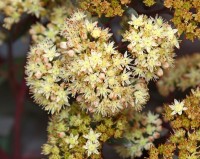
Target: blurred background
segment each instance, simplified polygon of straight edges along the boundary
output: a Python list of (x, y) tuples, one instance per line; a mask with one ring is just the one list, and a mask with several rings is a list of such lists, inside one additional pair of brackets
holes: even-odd
[[(30, 25), (36, 22), (34, 18), (28, 16), (23, 18), (19, 23), (14, 25), (10, 31), (4, 29), (2, 26), (3, 17), (0, 17), (0, 159), (7, 159), (11, 158), (18, 159), (34, 159), (45, 158), (41, 154), (41, 146), (46, 142), (47, 138), (47, 133), (46, 131), (48, 118), (48, 114), (39, 107), (33, 101), (26, 85), (24, 71), (24, 66), (26, 62), (26, 57), (30, 46), (31, 40), (28, 32)], [(155, 85), (152, 81), (149, 86), (151, 98), (147, 105), (149, 106), (148, 109), (155, 110), (155, 107), (162, 105), (163, 102), (168, 102), (173, 99), (172, 97), (165, 99), (159, 95)], [(200, 52), (200, 41), (196, 40), (193, 42), (186, 40), (183, 37), (182, 40), (180, 50), (176, 50), (177, 56), (182, 56), (186, 54), (191, 54), (196, 52)], [(116, 154), (111, 147), (105, 146), (104, 149), (104, 155), (106, 159), (117, 159), (119, 158)], [(119, 24), (119, 17), (112, 20), (111, 27), (114, 33), (117, 33), (120, 27)], [(164, 18), (169, 20), (171, 17), (166, 14), (161, 14)], [(175, 94), (175, 96), (180, 96), (180, 94)]]

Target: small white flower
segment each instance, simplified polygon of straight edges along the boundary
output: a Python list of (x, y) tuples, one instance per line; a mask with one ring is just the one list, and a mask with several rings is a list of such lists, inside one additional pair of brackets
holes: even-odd
[(79, 142), (78, 141), (79, 135), (74, 136), (73, 134), (70, 134), (70, 136), (68, 136), (65, 140), (66, 143), (70, 145), (69, 146), (70, 149), (76, 146)]
[(98, 148), (100, 144), (99, 143), (99, 142), (94, 143), (88, 140), (86, 144), (86, 145), (83, 146), (83, 148), (87, 150), (87, 153), (88, 157), (92, 154), (99, 154)]
[(95, 133), (91, 128), (90, 131), (87, 135), (84, 135), (82, 136), (92, 142), (98, 142), (98, 139), (101, 135), (101, 133)]
[(170, 114), (173, 115), (177, 114), (181, 115), (184, 110), (187, 110), (187, 107), (184, 107), (184, 101), (180, 102), (175, 99), (174, 102), (174, 104), (173, 105), (169, 105), (169, 107), (174, 111)]

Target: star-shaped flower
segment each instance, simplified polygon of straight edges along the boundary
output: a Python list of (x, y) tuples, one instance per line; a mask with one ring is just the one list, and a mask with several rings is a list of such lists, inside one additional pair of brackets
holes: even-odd
[(187, 107), (184, 107), (184, 101), (180, 102), (175, 99), (174, 102), (174, 104), (173, 105), (169, 105), (169, 107), (173, 110), (171, 114), (172, 115), (178, 114), (181, 115), (184, 110), (187, 110)]
[(86, 145), (83, 146), (83, 148), (87, 150), (87, 153), (88, 157), (92, 154), (99, 154), (98, 150), (99, 144), (100, 146), (99, 142), (95, 143), (92, 142), (88, 140), (86, 144)]
[(98, 142), (98, 139), (101, 135), (101, 133), (95, 133), (91, 128), (90, 131), (87, 135), (84, 135), (82, 136), (92, 142)]

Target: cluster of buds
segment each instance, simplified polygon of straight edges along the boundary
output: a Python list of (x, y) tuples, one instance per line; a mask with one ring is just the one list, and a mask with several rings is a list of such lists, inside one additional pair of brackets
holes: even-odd
[[(22, 16), (22, 15), (27, 14), (34, 16), (40, 19), (45, 19), (51, 21), (51, 23), (59, 26), (60, 22), (61, 24), (63, 20), (62, 17), (64, 16), (61, 16), (63, 12), (68, 12), (73, 9), (73, 4), (72, 6), (71, 0), (62, 1), (58, 2), (53, 0), (44, 1), (38, 0), (6, 0), (0, 2), (0, 11), (2, 11), (5, 15), (4, 21), (4, 25), (3, 26), (8, 29), (11, 29), (12, 25), (15, 23), (19, 22)], [(59, 7), (61, 6), (68, 6), (66, 7)], [(54, 15), (52, 14), (53, 12), (54, 14)]]
[(150, 7), (154, 5), (156, 2), (156, 0), (143, 0), (143, 2), (146, 6)]
[(148, 81), (152, 79), (155, 79), (163, 75), (163, 70), (171, 66), (174, 61), (173, 57), (175, 56), (174, 51), (175, 46), (179, 49), (179, 44), (176, 35), (177, 30), (172, 28), (167, 22), (165, 23), (161, 17), (151, 18), (146, 17), (148, 16), (142, 15), (138, 16), (132, 15), (131, 21), (128, 22), (130, 26), (129, 30), (125, 32), (123, 40), (129, 42), (128, 49), (132, 56), (134, 60), (134, 75), (144, 78)]
[(165, 70), (164, 74), (166, 75), (164, 76), (157, 82), (157, 86), (159, 90), (160, 93), (164, 96), (170, 95), (169, 94), (169, 93), (174, 91), (177, 88), (182, 91), (184, 91), (189, 88), (194, 88), (200, 84), (200, 75), (199, 77), (200, 71), (200, 55), (199, 53), (195, 53), (191, 55), (178, 58), (175, 62), (175, 64), (174, 68), (171, 68), (167, 70)]
[[(147, 100), (149, 96), (147, 86), (145, 81), (132, 76), (131, 57), (130, 59), (126, 52), (124, 55), (118, 52), (114, 47), (114, 43), (109, 41), (111, 34), (109, 34), (108, 29), (102, 29), (97, 26), (97, 22), (91, 22), (87, 19), (85, 14), (80, 11), (76, 11), (71, 17), (67, 19), (64, 25), (60, 29), (60, 35), (62, 39), (58, 49), (51, 45), (45, 42), (39, 44), (32, 48), (29, 55), (26, 73), (28, 76), (27, 81), (31, 88), (31, 92), (33, 93), (37, 103), (43, 105), (46, 110), (50, 110), (51, 113), (58, 112), (64, 103), (61, 101), (62, 105), (53, 107), (54, 103), (44, 102), (49, 99), (53, 87), (52, 82), (56, 85), (62, 85), (64, 93), (54, 92), (56, 101), (60, 101), (58, 99), (68, 98), (67, 94), (69, 94), (77, 100), (82, 108), (94, 113), (99, 113), (104, 116), (109, 115), (114, 115), (125, 108), (130, 107), (140, 110)], [(37, 79), (46, 85), (47, 85), (46, 92), (42, 91), (43, 88), (38, 86)], [(45, 60), (43, 60), (45, 56), (48, 60), (46, 65)], [(50, 67), (47, 71), (46, 68), (47, 63)], [(61, 89), (55, 88), (54, 91), (58, 91)], [(42, 68), (36, 69), (42, 64)], [(42, 55), (39, 54), (35, 52), (42, 52)], [(45, 96), (47, 100), (42, 100)], [(50, 78), (55, 79), (53, 82)], [(42, 94), (42, 98), (38, 97)], [(36, 70), (37, 75), (34, 74)]]
[(71, 109), (64, 109), (58, 114), (53, 115), (48, 127), (48, 139), (47, 143), (43, 145), (42, 150), (43, 148), (43, 154), (47, 155), (51, 159), (67, 158), (68, 159), (101, 159), (102, 153), (102, 147), (103, 143), (112, 137), (117, 138), (121, 138), (127, 124), (127, 120), (124, 114), (118, 115), (114, 117), (110, 118), (106, 117), (102, 117), (101, 115), (94, 114), (90, 117), (86, 112), (80, 110), (80, 106), (76, 103), (73, 103)]
[(164, 3), (165, 6), (174, 10), (174, 15), (172, 20), (178, 30), (180, 35), (183, 33), (185, 34), (187, 39), (192, 40), (193, 40), (196, 38), (200, 38), (200, 26), (199, 28), (200, 20), (200, 1), (198, 0), (186, 0), (188, 1), (182, 0), (165, 0)]
[(26, 71), (27, 78), (26, 76), (27, 83), (30, 87), (30, 93), (31, 91), (36, 102), (43, 106), (47, 111), (51, 111), (51, 113), (57, 112), (58, 111), (65, 105), (69, 105), (68, 102), (68, 94), (66, 84), (60, 79), (59, 75), (61, 71), (61, 61), (56, 60), (60, 54), (56, 51), (56, 47), (54, 46), (53, 42), (49, 40), (46, 40), (38, 44), (30, 49), (32, 50), (29, 52), (28, 59), (26, 67)]
[(44, 6), (46, 5), (45, 1), (35, 0), (24, 0), (26, 1), (18, 0), (5, 0), (0, 2), (0, 11), (4, 11), (3, 12), (6, 16), (6, 18), (4, 20), (4, 27), (8, 29), (10, 29), (12, 25), (13, 24), (19, 22), (20, 18), (21, 18), (22, 14), (26, 12), (26, 13), (34, 15), (38, 18), (42, 15), (46, 13), (45, 12)]
[(150, 150), (150, 159), (158, 159), (173, 158), (175, 157), (181, 159), (196, 159), (200, 158), (200, 148), (199, 150), (200, 144), (200, 115), (199, 117), (200, 111), (200, 91), (198, 87), (196, 90), (192, 90), (192, 92), (190, 96), (186, 97), (186, 99), (180, 102), (176, 101), (176, 99), (174, 105), (165, 105), (165, 109), (164, 116), (166, 120), (170, 121), (170, 123), (173, 129), (173, 133), (165, 144), (160, 145), (158, 148), (154, 147), (153, 146)]
[(123, 135), (124, 140), (125, 142), (120, 145), (116, 146), (115, 148), (121, 157), (125, 158), (129, 158), (129, 157), (133, 158), (137, 157), (141, 157), (143, 149), (148, 150), (149, 150), (152, 145), (154, 140), (159, 138), (160, 137), (160, 133), (162, 130), (162, 121), (163, 120), (159, 119), (159, 115), (152, 114), (151, 112), (146, 113), (148, 114), (142, 113), (132, 113), (130, 118), (129, 119), (129, 123), (130, 123), (126, 129), (124, 134)]
[(122, 15), (124, 11), (123, 7), (131, 2), (131, 0), (112, 0), (110, 1), (106, 0), (102, 1), (90, 0), (81, 0), (79, 4), (80, 4), (80, 7), (84, 10), (86, 10), (90, 12), (99, 16), (105, 15), (107, 17), (119, 16), (123, 16)]
[(59, 37), (59, 32), (60, 28), (64, 23), (64, 19), (65, 19), (67, 15), (71, 14), (74, 7), (72, 3), (71, 4), (70, 1), (67, 4), (68, 7), (57, 7), (53, 8), (51, 13), (50, 14), (48, 18), (49, 23), (45, 26), (41, 23), (39, 23), (39, 22), (31, 26), (31, 28), (29, 31), (29, 32), (34, 43), (36, 43), (40, 41), (42, 41), (47, 38), (56, 43), (56, 45), (60, 45), (59, 44), (61, 40), (60, 35)]

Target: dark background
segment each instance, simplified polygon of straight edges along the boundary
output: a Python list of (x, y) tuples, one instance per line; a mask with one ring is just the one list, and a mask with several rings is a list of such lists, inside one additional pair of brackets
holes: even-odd
[[(30, 41), (31, 41), (27, 31), (26, 27), (28, 28), (29, 24), (24, 28), (22, 23), (21, 25), (15, 25), (11, 31), (7, 31), (2, 28), (2, 25), (0, 25), (1, 31), (5, 31), (7, 35), (6, 41), (0, 45), (0, 159), (6, 159), (10, 158), (19, 159), (35, 159), (42, 158), (41, 153), (41, 145), (45, 143), (47, 139), (47, 133), (46, 131), (48, 118), (48, 114), (33, 102), (32, 98), (28, 91), (24, 78), (24, 67), (26, 60), (27, 53), (29, 49)], [(156, 88), (154, 83), (152, 81), (149, 86), (151, 98), (147, 105), (147, 109), (155, 110), (155, 107), (162, 105), (163, 102), (169, 102), (173, 99), (172, 97), (164, 98), (159, 95)], [(200, 41), (196, 40), (193, 42), (186, 40), (182, 38), (180, 49), (176, 50), (177, 56), (182, 56), (186, 54), (191, 54), (196, 52), (200, 52)], [(106, 159), (117, 159), (119, 158), (114, 152), (112, 148), (105, 146), (104, 149), (104, 155)], [(118, 30), (119, 26), (118, 25), (119, 18), (115, 18), (111, 24), (114, 33)], [(174, 95), (178, 97), (178, 98), (182, 98), (186, 93), (180, 93)], [(167, 19), (172, 18), (166, 14), (161, 15)], [(34, 22), (34, 19), (29, 19), (29, 21)], [(0, 21), (2, 22), (2, 18)]]

